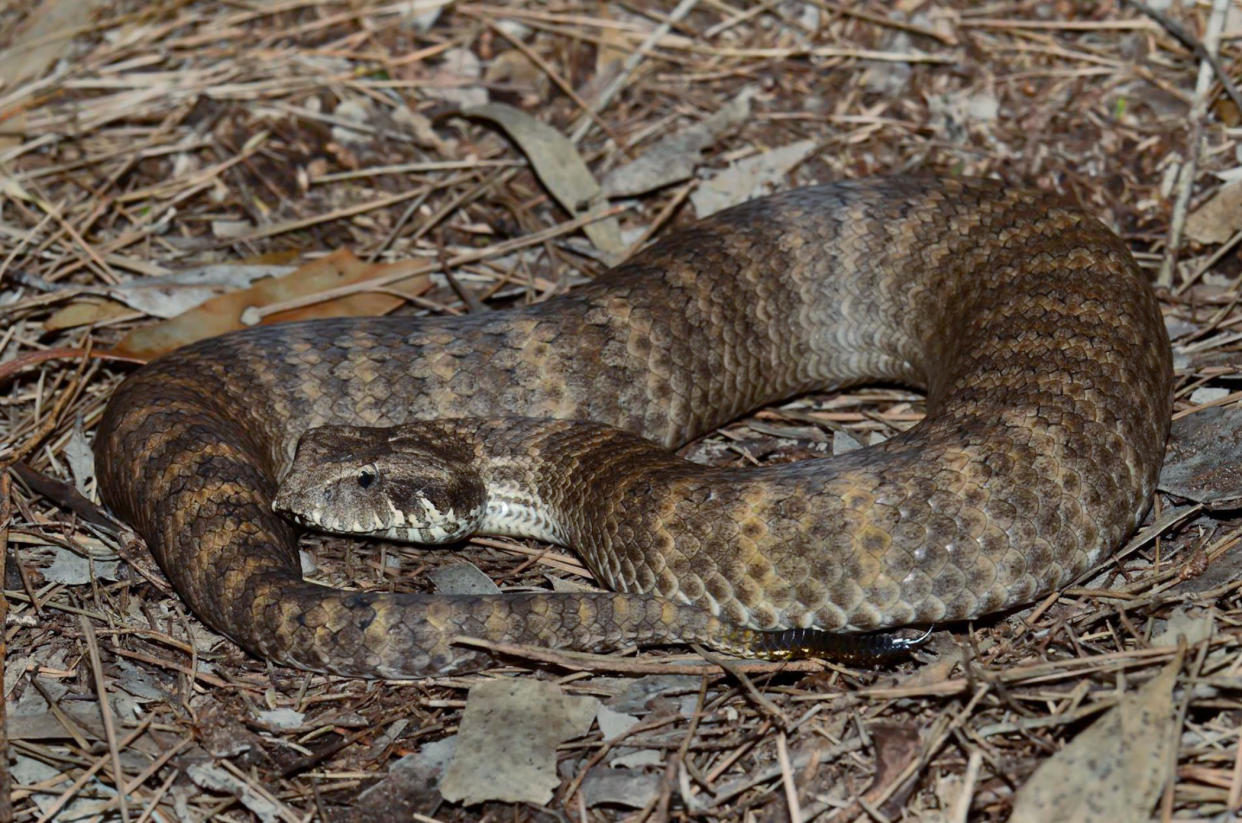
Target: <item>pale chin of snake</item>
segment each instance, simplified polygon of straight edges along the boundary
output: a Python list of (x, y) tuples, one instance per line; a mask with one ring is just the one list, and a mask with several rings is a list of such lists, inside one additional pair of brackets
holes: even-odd
[[(731, 653), (778, 657), (867, 644), (848, 633), (969, 619), (1029, 602), (1086, 574), (1134, 531), (1150, 504), (1170, 422), (1172, 361), (1159, 305), (1124, 243), (1101, 223), (1059, 196), (988, 181), (895, 177), (814, 186), (752, 201), (675, 231), (585, 286), (541, 303), (462, 317), (337, 319), (250, 329), (178, 349), (130, 375), (112, 396), (95, 437), (101, 495), (142, 537), (195, 614), (257, 656), (311, 670), (370, 677), (417, 677), (487, 667), (494, 657), (458, 638), (594, 650), (695, 641)], [(403, 511), (333, 516), (336, 531), (397, 529), (450, 540), (483, 526), (574, 545), (597, 578), (619, 592), (455, 596), (338, 590), (302, 581), (295, 528), (271, 507), (301, 434), (321, 426), (388, 428), (415, 421), (503, 420), (510, 416), (594, 421), (585, 428), (543, 423), (518, 437), (516, 449), (549, 462), (534, 498), (508, 475), (490, 492), (469, 478), (453, 480), (453, 466), (472, 461), (480, 441), (449, 442), (424, 465), (449, 481), (427, 487), (420, 504), (450, 517), (431, 529)], [(803, 463), (737, 469), (689, 467), (666, 452), (768, 403), (862, 382), (902, 383), (927, 390), (926, 419), (875, 447)], [(352, 452), (328, 441), (307, 465), (350, 464)], [(581, 501), (563, 509), (569, 485)]]

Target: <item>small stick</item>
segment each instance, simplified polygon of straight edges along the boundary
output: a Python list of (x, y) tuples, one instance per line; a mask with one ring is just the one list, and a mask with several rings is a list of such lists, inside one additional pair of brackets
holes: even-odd
[[(1158, 285), (1171, 289), (1173, 282), (1173, 274), (1180, 245), (1200, 153), (1202, 133), (1213, 69), (1210, 60), (1204, 59), (1201, 63), (1190, 115), (1193, 125), (1189, 145), (1190, 155), (1182, 171), (1181, 185), (1174, 207), (1165, 254), (1158, 277)], [(1219, 42), (1230, 0), (1214, 0), (1205, 35), (1205, 52), (1209, 53), (1219, 48)]]
[[(1199, 59), (1208, 61), (1219, 82), (1238, 108), (1242, 111), (1242, 95), (1221, 63), (1217, 54), (1207, 48), (1204, 43), (1188, 31), (1176, 21), (1159, 11), (1138, 0), (1129, 0), (1130, 4), (1157, 22), (1173, 37), (1194, 53)], [(1225, 5), (1218, 2), (1216, 5)]]
[[(418, 274), (430, 273), (441, 269), (440, 264), (413, 260), (394, 265), (390, 273), (378, 278), (327, 290), (262, 307), (255, 307), (247, 315), (247, 320), (257, 324), (263, 317), (363, 291), (367, 291)], [(450, 259), (447, 264), (454, 267), (467, 263), (477, 262), (488, 258), (502, 256), (516, 250), (541, 243), (545, 240), (575, 231), (583, 225), (626, 211), (629, 207), (625, 205), (617, 205), (599, 212), (588, 214), (525, 237), (503, 242), (482, 250), (463, 253)]]
[[(7, 727), (6, 702), (0, 698), (0, 750), (5, 756), (0, 759), (0, 820), (13, 820), (11, 800), (11, 778), (8, 753), (10, 746), (6, 731)], [(8, 548), (9, 526), (12, 514), (11, 487), (11, 474), (7, 471), (0, 471), (0, 580), (4, 575)], [(4, 682), (7, 672), (6, 668), (7, 654), (7, 634), (0, 634), (0, 682)], [(9, 612), (8, 597), (0, 598), (0, 625), (6, 625)]]
[(918, 25), (888, 18), (880, 14), (871, 13), (843, 4), (821, 0), (812, 0), (813, 4), (833, 13), (865, 21), (880, 26), (900, 30), (905, 32), (935, 39), (946, 45), (952, 46), (957, 45), (956, 39), (952, 36)]
[(80, 620), (88, 648), (89, 658), (106, 737), (112, 759), (115, 784), (122, 820), (128, 823), (129, 819), (126, 784), (111, 706), (108, 701), (108, 691), (93, 625), (88, 617), (81, 615)]
[(784, 791), (790, 819), (793, 823), (803, 823), (803, 816), (790, 763), (785, 732), (781, 731), (777, 736), (777, 745), (778, 761), (780, 766)]
[[(595, 112), (605, 109), (616, 94), (624, 87), (639, 64), (647, 55), (648, 51), (670, 31), (673, 25), (685, 17), (697, 4), (698, 0), (681, 0), (677, 7), (669, 14), (663, 23), (656, 27), (624, 62), (621, 70), (597, 97), (592, 108)], [(570, 136), (571, 143), (578, 143), (589, 129), (593, 121), (585, 116), (574, 129)]]

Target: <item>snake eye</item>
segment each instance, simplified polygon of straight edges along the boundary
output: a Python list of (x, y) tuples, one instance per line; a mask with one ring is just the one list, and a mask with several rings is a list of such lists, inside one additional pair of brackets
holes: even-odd
[(357, 476), (357, 482), (360, 487), (365, 489), (370, 487), (373, 483), (375, 479), (375, 474), (368, 470), (361, 470)]

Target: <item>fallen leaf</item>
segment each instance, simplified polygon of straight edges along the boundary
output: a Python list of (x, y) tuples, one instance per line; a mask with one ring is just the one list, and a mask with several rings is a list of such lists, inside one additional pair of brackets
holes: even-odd
[(305, 713), (286, 707), (256, 712), (255, 718), (258, 724), (269, 730), (276, 731), (300, 729), (305, 722)]
[(63, 451), (64, 456), (69, 465), (70, 471), (74, 479), (75, 488), (84, 495), (89, 495), (89, 490), (95, 479), (95, 466), (93, 450), (82, 430), (82, 420), (78, 417)]
[(553, 591), (560, 592), (573, 592), (575, 593), (597, 591), (600, 589), (580, 580), (570, 578), (566, 578), (551, 574), (547, 574), (545, 577), (549, 582)]
[(194, 763), (187, 768), (185, 773), (194, 784), (205, 790), (230, 795), (260, 820), (266, 823), (276, 823), (284, 818), (284, 807), (272, 799), (261, 794), (249, 785), (246, 781), (231, 774), (222, 768), (206, 763)]
[(61, 705), (59, 713), (50, 711), (33, 714), (11, 716), (7, 719), (5, 730), (9, 740), (20, 740), (33, 741), (70, 739), (76, 734), (92, 740), (106, 740), (107, 736), (97, 707), (93, 706), (70, 709)]
[(438, 593), (449, 595), (499, 594), (500, 590), (492, 580), (472, 563), (464, 562), (442, 567), (430, 573), (430, 577), (434, 584)]
[(999, 99), (990, 92), (970, 88), (964, 90), (927, 96), (927, 103), (930, 115), (928, 126), (935, 132), (949, 142), (964, 144), (970, 140), (972, 127), (994, 121), (999, 113)]
[(129, 694), (140, 701), (165, 701), (169, 699), (170, 693), (161, 687), (157, 679), (147, 669), (142, 669), (123, 659), (117, 659), (113, 665), (118, 669), (118, 673), (114, 676), (113, 681), (118, 687), (123, 689)]
[(960, 649), (955, 646), (941, 654), (933, 660), (919, 667), (911, 674), (897, 678), (897, 684), (902, 687), (910, 688), (927, 687), (941, 684), (948, 680), (961, 661)]
[(701, 153), (748, 118), (750, 114), (750, 102), (756, 91), (748, 87), (712, 116), (690, 127), (661, 139), (633, 161), (611, 171), (604, 180), (603, 189), (608, 197), (636, 196), (690, 178), (701, 161)]
[(1173, 421), (1166, 456), (1157, 486), (1165, 492), (1200, 503), (1210, 508), (1234, 508), (1242, 498), (1242, 408), (1224, 405), (1203, 409)]
[(1212, 636), (1215, 623), (1213, 612), (1209, 609), (1199, 610), (1196, 616), (1190, 616), (1182, 607), (1176, 607), (1164, 622), (1164, 628), (1153, 636), (1151, 643), (1153, 647), (1168, 646), (1176, 646), (1183, 637), (1188, 645), (1194, 646)]
[(857, 450), (863, 448), (863, 444), (856, 439), (852, 434), (843, 429), (833, 432), (832, 450), (834, 455)]
[(245, 237), (253, 232), (253, 224), (247, 220), (235, 220), (217, 219), (210, 222), (212, 236), (221, 240), (232, 240)]
[(1169, 772), (1169, 750), (1173, 721), (1173, 690), (1181, 661), (1175, 661), (1135, 693), (1128, 695), (1039, 768), (1017, 792), (1010, 823), (1108, 823), (1147, 820), (1153, 806), (1162, 791)]
[[(623, 67), (633, 48), (633, 43), (622, 28), (605, 25), (600, 28), (598, 44), (596, 50), (594, 69), (589, 84), (598, 87), (611, 81)], [(607, 20), (615, 20), (615, 15), (609, 5), (601, 3), (598, 10), (600, 17)], [(592, 94), (597, 90), (593, 87)]]
[(551, 85), (546, 74), (522, 52), (516, 49), (510, 49), (499, 54), (489, 62), (483, 78), (488, 84), (497, 85), (502, 83), (515, 92), (522, 95), (524, 103), (529, 102), (532, 106), (538, 104), (547, 97)]
[[(113, 353), (148, 359), (196, 341), (245, 327), (240, 317), (247, 308), (266, 306), (381, 277), (409, 263), (378, 265), (361, 262), (349, 250), (343, 249), (298, 268), (285, 276), (262, 279), (247, 289), (230, 292), (205, 301), (194, 308), (162, 323), (136, 329), (118, 344)], [(323, 301), (305, 307), (264, 316), (263, 325), (319, 317), (383, 315), (403, 304), (403, 300), (395, 295), (372, 292), (358, 292), (346, 296)], [(430, 277), (419, 274), (390, 283), (385, 288), (414, 296), (430, 289)]]
[(424, 744), (416, 753), (405, 756), (389, 767), (387, 776), (362, 792), (342, 820), (363, 821), (392, 820), (414, 820), (418, 814), (431, 815), (442, 802), (435, 788), (456, 747), (456, 736)]
[(738, 161), (712, 178), (699, 185), (690, 197), (697, 216), (701, 218), (769, 191), (781, 182), (787, 173), (810, 155), (819, 144), (814, 140), (805, 140)]
[(51, 314), (43, 324), (44, 331), (57, 331), (89, 325), (105, 323), (123, 317), (135, 314), (133, 309), (121, 303), (108, 299), (93, 297), (83, 297), (77, 299)]
[(57, 795), (49, 793), (40, 787), (55, 784), (63, 779), (64, 772), (57, 767), (28, 756), (15, 752), (10, 770), (12, 790), (21, 792), (30, 797), (43, 814), (53, 813), (54, 807), (59, 820), (99, 820), (98, 810), (99, 798), (115, 798), (115, 789), (96, 778), (91, 778), (69, 802), (59, 806)]
[[(1212, 559), (1201, 573), (1190, 574), (1167, 591), (1168, 594), (1184, 595), (1209, 591), (1242, 580), (1242, 545), (1235, 545)], [(1196, 560), (1192, 557), (1184, 567), (1187, 571), (1191, 571)]]
[(56, 548), (53, 562), (41, 571), (45, 581), (65, 585), (85, 585), (95, 579), (110, 580), (118, 579), (118, 561), (91, 560), (68, 549)]
[(700, 678), (690, 675), (648, 675), (638, 678), (624, 680), (619, 694), (609, 701), (609, 705), (614, 711), (643, 715), (651, 711), (653, 706), (680, 695), (696, 701)]
[(489, 97), (487, 89), (476, 82), (482, 77), (481, 65), (478, 57), (469, 48), (453, 48), (444, 52), (442, 61), (438, 64), (436, 76), (420, 88), (422, 92), (429, 97), (445, 101), (460, 108), (486, 105)]
[(1223, 243), (1242, 227), (1242, 180), (1236, 180), (1222, 186), (1215, 194), (1188, 216), (1185, 225), (1186, 236), (1195, 241), (1206, 244)]
[(1208, 387), (1204, 386), (1192, 391), (1188, 399), (1192, 405), (1206, 405), (1227, 396), (1231, 393), (1230, 390), (1222, 387)]
[(594, 769), (583, 782), (581, 790), (586, 805), (591, 808), (602, 805), (622, 806), (639, 809), (646, 807), (659, 793), (663, 781), (659, 775), (628, 768)]
[(271, 277), (280, 277), (296, 271), (296, 266), (269, 264), (213, 264), (153, 277), (133, 278), (107, 289), (108, 296), (150, 316), (167, 319), (183, 313), (220, 294), (249, 287), (257, 281)]
[[(875, 752), (875, 770), (871, 784), (864, 794), (867, 799), (876, 802), (900, 776), (910, 764), (921, 756), (922, 746), (918, 727), (886, 723), (877, 723), (869, 727), (868, 731), (873, 741)], [(890, 797), (885, 812), (895, 817), (900, 813), (900, 808), (892, 809), (893, 801)], [(905, 793), (898, 792), (904, 799)]]
[[(370, 98), (351, 98), (341, 102), (333, 112), (333, 117), (340, 122), (333, 124), (331, 133), (333, 142), (354, 146), (367, 145), (375, 140), (374, 132), (364, 129), (380, 119), (381, 115), (375, 103)], [(350, 128), (348, 124), (356, 124), (364, 130)]]
[(83, 28), (89, 26), (90, 19), (103, 5), (102, 0), (46, 0), (28, 14), (20, 30), (5, 38), (12, 46), (0, 52), (0, 86), (11, 91), (17, 84), (41, 75), (57, 61), (68, 56), (66, 50), (72, 38), (82, 33)]
[(556, 765), (556, 748), (562, 741), (586, 734), (598, 710), (598, 701), (593, 698), (567, 696), (554, 684), (525, 679), (504, 678), (482, 682), (470, 689), (460, 724), (455, 753), (440, 784), (440, 792), (446, 800), (469, 805), (491, 800), (542, 805), (549, 801), (559, 781)]
[(426, 32), (433, 26), (438, 19), (443, 8), (454, 0), (407, 0), (401, 13), (409, 18), (414, 27), (420, 32)]
[[(635, 768), (643, 766), (658, 766), (662, 761), (661, 753), (651, 749), (639, 749), (632, 747), (618, 746), (611, 751), (607, 760), (608, 764), (615, 768)], [(620, 737), (638, 724), (639, 719), (632, 715), (616, 711), (602, 704), (598, 710), (596, 719), (605, 740), (610, 741)]]
[[(605, 206), (605, 200), (598, 184), (575, 147), (566, 137), (554, 128), (513, 107), (501, 104), (491, 104), (462, 110), (463, 115), (490, 121), (503, 129), (525, 154), (539, 179), (558, 202), (575, 218)], [(593, 244), (612, 262), (618, 262), (627, 250), (621, 236), (619, 221), (614, 216), (585, 225), (584, 231)]]

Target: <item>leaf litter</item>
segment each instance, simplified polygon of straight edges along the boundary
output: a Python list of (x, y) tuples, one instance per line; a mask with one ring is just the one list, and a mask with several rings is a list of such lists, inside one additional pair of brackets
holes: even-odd
[[(1192, 41), (1210, 42), (1211, 4), (1104, 4), (844, 3), (389, 3), (175, 4), (158, 12), (104, 4), (45, 1), (0, 12), (1, 72), (0, 375), (6, 389), (0, 459), (15, 472), (0, 477), (8, 630), (4, 678), (11, 763), (0, 811), (26, 819), (83, 813), (99, 819), (356, 820), (897, 820), (1093, 819), (1223, 819), (1241, 809), (1242, 509), (1234, 476), (1242, 321), (1236, 196), (1238, 128), (1227, 90)], [(295, 672), (248, 658), (187, 613), (126, 529), (101, 521), (82, 448), (125, 366), (111, 351), (142, 357), (247, 323), (344, 313), (444, 314), (544, 299), (600, 273), (600, 259), (760, 191), (877, 173), (984, 174), (1065, 191), (1119, 232), (1151, 275), (1170, 269), (1160, 297), (1176, 345), (1178, 421), (1155, 510), (1135, 538), (1090, 578), (1040, 603), (967, 626), (941, 627), (915, 659), (884, 670), (815, 663), (714, 665), (683, 649), (600, 656), (514, 649), (485, 674), (374, 684)], [(760, 411), (695, 450), (717, 464), (779, 458), (809, 428), (835, 452), (882, 439), (920, 419), (921, 398), (902, 389), (861, 387)], [(447, 551), (306, 537), (312, 579), (370, 590), (426, 590), (432, 571), (459, 562)], [(590, 581), (569, 552), (531, 542), (480, 537), (469, 546), (471, 561), (504, 590)], [(598, 710), (541, 722), (538, 767), (519, 740), (454, 773), (447, 800), (442, 783), (463, 734), (487, 743), (532, 711), (597, 702)], [(1237, 79), (1236, 2), (1216, 62)], [(118, 554), (117, 580), (64, 565)], [(513, 705), (479, 696), (515, 688), (532, 693)], [(553, 178), (556, 165), (576, 168), (570, 188)], [(498, 119), (451, 116), (478, 106)], [(580, 237), (604, 213), (611, 228)]]

